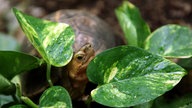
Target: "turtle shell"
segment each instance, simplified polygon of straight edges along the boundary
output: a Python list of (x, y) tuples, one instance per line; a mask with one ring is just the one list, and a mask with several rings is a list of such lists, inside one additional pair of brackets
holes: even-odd
[(105, 22), (96, 16), (88, 12), (80, 10), (60, 10), (56, 12), (45, 17), (45, 19), (50, 20), (56, 22), (66, 23), (70, 25), (74, 29), (76, 37), (75, 38), (75, 42), (73, 46), (74, 52), (75, 52), (81, 48), (81, 47), (87, 43), (90, 43), (93, 47), (96, 53), (97, 54), (106, 49), (117, 46), (118, 45), (123, 43), (121, 37), (116, 36), (113, 31), (106, 22)]
[[(96, 54), (97, 54), (101, 52), (106, 49), (114, 47), (120, 45), (125, 44), (125, 43), (122, 37), (117, 35), (113, 31), (106, 22), (94, 15), (88, 12), (81, 10), (60, 10), (48, 15), (43, 19), (49, 20), (55, 22), (66, 23), (70, 25), (74, 29), (75, 33), (75, 41), (73, 47), (73, 51), (76, 52), (83, 46), (88, 43), (91, 44), (94, 49)], [(22, 48), (21, 48), (23, 52), (29, 53), (37, 56), (37, 52), (27, 39), (28, 38), (24, 38), (24, 40), (22, 44)]]

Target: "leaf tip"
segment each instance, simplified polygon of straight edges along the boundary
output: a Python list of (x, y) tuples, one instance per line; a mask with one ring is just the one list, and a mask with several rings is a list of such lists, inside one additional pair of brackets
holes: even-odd
[(16, 17), (17, 17), (17, 14), (21, 12), (22, 11), (20, 11), (16, 8), (12, 8), (12, 10)]

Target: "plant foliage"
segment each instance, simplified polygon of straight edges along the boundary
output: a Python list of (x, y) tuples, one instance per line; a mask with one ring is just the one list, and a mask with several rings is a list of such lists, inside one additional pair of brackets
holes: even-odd
[(73, 54), (73, 51), (72, 46), (74, 42), (74, 37), (75, 37), (73, 29), (68, 25), (64, 23), (58, 23), (40, 19), (27, 15), (18, 10), (14, 8), (13, 11), (23, 31), (28, 38), (29, 40), (32, 44), (38, 51), (47, 63), (59, 67), (66, 65), (71, 59)]
[[(92, 98), (97, 102), (107, 106), (116, 107), (126, 107), (144, 103), (154, 99), (163, 94), (167, 91), (173, 88), (181, 79), (186, 73), (186, 71), (178, 65), (160, 56), (155, 55), (148, 52), (142, 49), (134, 47), (128, 46), (121, 46), (105, 51), (94, 58), (88, 66), (87, 73), (88, 77), (90, 81), (99, 85), (96, 89), (94, 89), (91, 93)], [(122, 53), (116, 53), (120, 51)]]

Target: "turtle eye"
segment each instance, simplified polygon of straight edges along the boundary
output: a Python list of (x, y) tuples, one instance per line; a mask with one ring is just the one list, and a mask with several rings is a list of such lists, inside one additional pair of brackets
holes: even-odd
[(81, 51), (79, 52), (75, 55), (76, 60), (80, 62), (82, 62), (85, 58), (85, 53)]
[(81, 61), (82, 59), (83, 61), (83, 55), (78, 55), (76, 58)]

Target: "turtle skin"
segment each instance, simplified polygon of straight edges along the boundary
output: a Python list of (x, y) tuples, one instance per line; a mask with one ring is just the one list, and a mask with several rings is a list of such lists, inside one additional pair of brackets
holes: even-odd
[[(75, 100), (83, 97), (85, 89), (88, 82), (88, 80), (86, 76), (86, 68), (88, 64), (94, 57), (96, 55), (105, 50), (125, 43), (122, 37), (116, 35), (106, 22), (94, 15), (88, 12), (80, 10), (60, 10), (48, 15), (43, 19), (49, 20), (54, 22), (65, 23), (69, 24), (74, 29), (75, 33), (75, 41), (73, 47), (74, 55), (72, 59), (68, 65), (60, 68), (56, 67), (52, 67), (51, 73), (52, 82), (56, 85), (60, 85), (66, 88), (71, 96), (71, 98)], [(34, 69), (29, 72), (25, 73), (21, 75), (21, 79), (23, 95), (34, 99), (49, 86), (46, 80), (46, 68), (43, 64), (40, 68)], [(22, 44), (22, 51), (36, 56), (41, 57), (31, 44), (29, 42), (26, 37)]]

